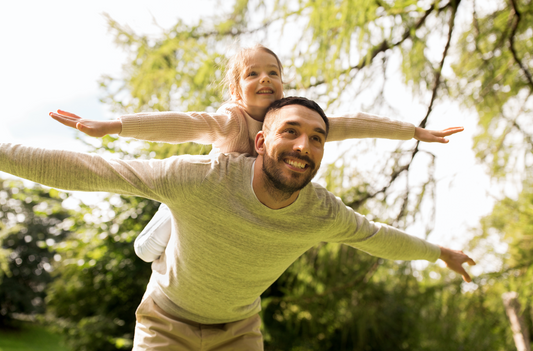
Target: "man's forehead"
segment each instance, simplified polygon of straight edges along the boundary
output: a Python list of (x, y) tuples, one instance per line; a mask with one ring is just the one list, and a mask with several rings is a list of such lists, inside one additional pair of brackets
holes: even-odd
[(300, 123), (304, 123), (316, 125), (317, 123), (325, 129), (326, 125), (319, 113), (311, 109), (301, 105), (293, 104), (284, 106), (277, 111), (277, 115), (276, 119), (278, 124), (285, 124), (289, 122), (297, 119)]

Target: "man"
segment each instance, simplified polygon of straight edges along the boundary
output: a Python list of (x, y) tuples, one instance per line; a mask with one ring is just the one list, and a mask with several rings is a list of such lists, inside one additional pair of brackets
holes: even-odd
[(274, 102), (267, 113), (262, 132), (258, 133), (255, 140), (257, 159), (245, 155), (221, 154), (213, 158), (205, 156), (179, 156), (164, 160), (137, 161), (105, 160), (99, 156), (61, 151), (51, 151), (6, 144), (0, 146), (0, 170), (51, 186), (69, 190), (106, 191), (147, 197), (167, 204), (173, 216), (173, 232), (165, 253), (153, 265), (153, 273), (144, 298), (137, 311), (134, 350), (262, 350), (262, 338), (259, 329), (260, 296), (300, 255), (319, 242), (338, 242), (347, 244), (380, 257), (398, 260), (424, 259), (435, 262), (440, 257), (453, 270), (463, 275), (466, 281), (471, 280), (461, 264), (475, 262), (463, 253), (439, 247), (390, 227), (371, 222), (347, 207), (337, 198), (320, 186), (310, 182), (320, 166), (328, 131), (328, 121), (320, 107), (308, 99), (291, 97)]

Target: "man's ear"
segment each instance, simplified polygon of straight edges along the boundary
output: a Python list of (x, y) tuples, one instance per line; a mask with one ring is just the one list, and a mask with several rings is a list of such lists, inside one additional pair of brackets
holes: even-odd
[(266, 153), (265, 146), (265, 136), (263, 131), (259, 131), (256, 136), (255, 139), (255, 149), (258, 155), (263, 155)]

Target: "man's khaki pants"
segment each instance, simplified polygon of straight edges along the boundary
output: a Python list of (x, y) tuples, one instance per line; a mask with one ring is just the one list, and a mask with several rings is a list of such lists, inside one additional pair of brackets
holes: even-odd
[(258, 314), (244, 320), (222, 324), (201, 324), (175, 317), (163, 311), (160, 307), (156, 305), (151, 297), (146, 295), (136, 311), (136, 322), (133, 351), (149, 350), (162, 351), (180, 351), (184, 350), (205, 351), (227, 351), (231, 350), (240, 351), (250, 351), (263, 350), (263, 339), (260, 330), (261, 320)]

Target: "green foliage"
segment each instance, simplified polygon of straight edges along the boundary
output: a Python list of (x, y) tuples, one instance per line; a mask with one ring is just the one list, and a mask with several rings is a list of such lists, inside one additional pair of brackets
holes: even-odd
[[(502, 309), (502, 294), (511, 291), (517, 292), (522, 309), (522, 313), (529, 331), (529, 335), (533, 335), (533, 305), (530, 300), (533, 293), (533, 263), (532, 259), (533, 251), (533, 187), (530, 178), (526, 178), (522, 190), (517, 199), (505, 198), (496, 203), (491, 214), (484, 217), (481, 221), (481, 226), (475, 238), (471, 245), (488, 255), (500, 266), (495, 272), (486, 274), (476, 279), (484, 293), (492, 295), (492, 304), (488, 307), (494, 309), (495, 305)], [(509, 344), (513, 337), (509, 327), (503, 333), (504, 338)], [(509, 324), (506, 320), (501, 320), (502, 325)], [(494, 328), (500, 326), (494, 324)]]
[[(225, 98), (219, 84), (233, 43), (256, 38), (268, 46), (292, 39), (282, 30), (282, 38), (268, 41), (270, 31), (299, 24), (291, 35), (295, 44), (277, 51), (289, 73), (286, 95), (304, 95), (332, 108), (362, 98), (360, 105), (376, 113), (387, 108), (386, 91), (388, 77), (398, 68), (404, 83), (427, 107), (428, 118), (436, 104), (454, 100), (478, 111), (480, 131), (474, 142), (479, 159), (490, 167), (491, 174), (500, 179), (511, 172), (524, 176), (532, 165), (531, 82), (528, 78), (533, 62), (533, 3), (529, 1), (496, 2), (495, 9), (477, 3), (468, 27), (453, 26), (459, 13), (468, 17), (466, 1), (277, 0), (272, 6), (254, 0), (237, 0), (230, 13), (192, 25), (179, 22), (156, 39), (140, 35), (108, 18), (108, 23), (117, 43), (130, 54), (123, 77), (102, 77), (103, 101), (122, 113), (164, 110), (216, 110)], [(502, 259), (504, 271), (479, 277), (475, 291), (465, 291), (458, 277), (435, 265), (420, 273), (408, 263), (384, 262), (344, 246), (322, 244), (306, 253), (263, 294), (263, 317), (267, 349), (276, 350), (402, 350), (498, 350), (514, 348), (500, 295), (509, 289), (519, 291), (525, 311), (532, 311), (527, 297), (531, 296), (531, 184), (526, 182), (519, 200), (503, 199), (483, 222), (478, 243), (494, 232), (510, 246)], [(159, 204), (141, 198), (109, 196), (96, 206), (81, 205), (69, 226), (73, 234), (50, 247), (38, 246), (50, 264), (55, 249), (59, 259), (52, 265), (55, 279), (46, 292), (49, 311), (55, 316), (74, 350), (116, 350), (130, 347), (135, 311), (147, 284), (151, 268), (134, 256), (132, 242), (152, 216)], [(436, 181), (433, 175), (436, 158), (408, 142), (377, 158), (374, 148), (348, 153), (324, 174), (329, 188), (360, 213), (405, 228), (416, 221), (423, 207), (431, 206)], [(45, 273), (38, 275), (28, 259), (17, 269), (18, 249), (49, 237), (23, 242), (22, 228), (2, 223), (1, 278), (0, 295), (20, 271), (29, 269), (40, 285)], [(194, 145), (128, 144), (107, 136), (94, 152), (118, 154), (122, 158), (161, 158), (183, 153), (208, 153), (209, 147)], [(409, 169), (417, 162), (427, 169), (417, 184), (410, 184)], [(364, 153), (373, 155), (371, 172), (349, 165), (365, 163)], [(13, 311), (32, 312), (38, 307), (20, 303)], [(426, 124), (427, 118), (414, 116), (409, 122)], [(49, 218), (63, 218), (54, 206)], [(24, 301), (30, 301), (30, 295), (44, 292), (29, 289)], [(59, 195), (49, 190), (50, 202)], [(10, 206), (23, 206), (25, 201)]]
[[(460, 100), (468, 106), (474, 106), (479, 116), (480, 132), (475, 139), (475, 149), (480, 160), (489, 166), (490, 174), (500, 179), (511, 173), (523, 171), (522, 164), (525, 159), (527, 168), (532, 165), (530, 156), (533, 146), (531, 139), (533, 132), (531, 124), (533, 82), (530, 77), (533, 67), (533, 1), (516, 1), (520, 17), (509, 4), (501, 4), (495, 12), (475, 14), (470, 28), (463, 33), (459, 41), (460, 57), (453, 66), (458, 81)], [(514, 46), (516, 55), (511, 51)], [(516, 31), (512, 30), (516, 24)]]
[(0, 325), (10, 324), (14, 313), (30, 314), (43, 313), (45, 309), (44, 300), (47, 294), (45, 290), (52, 280), (51, 276), (55, 242), (62, 242), (68, 234), (69, 226), (68, 220), (69, 214), (62, 206), (62, 202), (67, 196), (53, 189), (45, 189), (40, 186), (27, 187), (20, 181), (0, 180), (0, 242), (3, 254), (1, 267), (2, 271), (0, 283)]
[(263, 319), (266, 350), (428, 350), (485, 350), (512, 349), (513, 345), (500, 297), (502, 290), (488, 285), (469, 293), (463, 293), (461, 289), (461, 279), (456, 275), (451, 276), (448, 270), (438, 267), (430, 267), (423, 272), (414, 271), (408, 263), (398, 263), (376, 259), (346, 246), (328, 244), (317, 247), (304, 254), (284, 275), (263, 294)]
[[(76, 232), (57, 250), (61, 258), (58, 262), (55, 274), (62, 279), (56, 279), (49, 289), (48, 307), (51, 313), (58, 319), (69, 344), (73, 350), (113, 350), (120, 349), (116, 343), (122, 339), (131, 340), (135, 321), (134, 311), (140, 302), (150, 276), (150, 265), (136, 258), (133, 247), (133, 240), (156, 211), (158, 204), (153, 201), (132, 197), (115, 197), (113, 201), (109, 198), (102, 200), (114, 203), (104, 210), (83, 206), (76, 218)], [(107, 214), (114, 218), (108, 221), (101, 220)], [(132, 345), (124, 344), (126, 348)]]
[(224, 57), (213, 49), (216, 38), (211, 37), (209, 31), (200, 25), (191, 27), (185, 25), (180, 21), (160, 40), (155, 42), (144, 36), (138, 36), (130, 28), (122, 26), (108, 17), (108, 22), (115, 35), (117, 43), (129, 52), (132, 58), (127, 69), (127, 78), (123, 80), (114, 79), (108, 76), (103, 77), (100, 83), (103, 89), (107, 89), (107, 95), (101, 100), (113, 106), (117, 110), (130, 113), (141, 111), (163, 111), (173, 109), (181, 109), (187, 111), (203, 110), (208, 106), (218, 106), (222, 98), (221, 87), (214, 82), (220, 82), (222, 78), (222, 64)]
[(506, 272), (503, 284), (507, 291), (518, 291), (522, 305), (526, 308), (532, 308), (530, 298), (533, 292), (533, 183), (529, 180), (524, 183), (523, 190), (516, 200), (505, 198), (496, 203), (491, 214), (483, 218), (481, 228), (481, 232), (477, 239), (479, 241), (487, 240), (493, 235), (498, 235), (508, 248), (506, 252), (499, 255), (503, 261), (502, 271)]
[[(453, 76), (441, 74), (448, 50), (432, 43), (446, 42), (451, 36), (459, 1), (429, 3), (418, 1), (373, 2), (352, 0), (292, 1), (277, 0), (273, 7), (266, 6), (265, 14), (257, 20), (258, 1), (236, 1), (232, 12), (209, 23), (202, 21), (198, 25), (186, 26), (180, 23), (153, 41), (139, 37), (110, 20), (110, 24), (124, 48), (133, 54), (126, 66), (123, 90), (117, 94), (111, 79), (103, 86), (108, 94), (107, 102), (124, 112), (160, 109), (215, 110), (223, 99), (218, 91), (210, 91), (203, 77), (209, 75), (212, 81), (220, 81), (224, 60), (231, 52), (226, 48), (235, 41), (263, 32), (266, 38), (269, 28), (287, 27), (292, 23), (300, 23), (293, 48), (278, 53), (290, 74), (286, 95), (299, 94), (316, 99), (328, 106), (352, 100), (359, 94), (375, 91), (364, 103), (376, 111), (387, 104), (384, 99), (384, 89), (389, 69), (389, 57), (399, 57), (404, 82), (422, 99), (432, 96), (427, 115), (443, 95), (438, 88), (453, 86)], [(304, 254), (282, 277), (263, 294), (263, 317), (267, 349), (277, 350), (348, 349), (366, 350), (397, 349), (443, 350), (454, 349), (507, 349), (510, 344), (505, 339), (506, 323), (498, 298), (481, 288), (470, 294), (462, 294), (458, 277), (450, 279), (445, 270), (433, 268), (442, 277), (435, 279), (419, 272), (419, 279), (409, 265), (378, 261), (352, 249), (333, 245), (322, 245)], [(436, 161), (430, 154), (426, 163), (428, 171), (417, 185), (403, 187), (397, 184), (407, 179), (410, 165), (419, 158), (418, 146), (407, 145), (392, 151), (368, 173), (348, 166), (349, 162), (344, 162), (342, 167), (331, 166), (325, 176), (329, 188), (358, 211), (403, 227), (412, 224), (434, 194), (435, 180), (432, 173)], [(159, 145), (153, 144), (151, 157), (169, 155)], [(488, 317), (476, 325), (471, 322), (481, 310)], [(201, 70), (210, 61), (214, 64), (209, 69)], [(201, 76), (195, 84), (193, 75), (197, 73)], [(478, 303), (471, 305), (469, 300), (475, 297)], [(196, 95), (188, 94), (198, 88)]]

